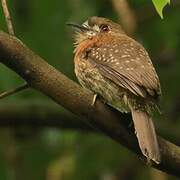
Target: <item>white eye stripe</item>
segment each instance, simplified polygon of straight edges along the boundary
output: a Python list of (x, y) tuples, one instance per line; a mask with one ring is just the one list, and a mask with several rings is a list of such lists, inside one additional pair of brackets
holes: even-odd
[(82, 25), (85, 27), (89, 27), (88, 21), (89, 20), (85, 21)]
[(94, 25), (93, 28), (95, 31), (100, 32), (100, 29), (98, 25)]

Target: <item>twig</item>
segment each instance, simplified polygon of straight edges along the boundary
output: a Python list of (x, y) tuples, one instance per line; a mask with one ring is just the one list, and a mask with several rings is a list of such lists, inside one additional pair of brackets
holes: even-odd
[[(91, 104), (93, 97), (92, 93), (82, 88), (74, 82), (68, 78), (60, 72), (51, 66), (44, 60), (29, 49), (18, 39), (0, 31), (0, 58), (1, 62), (13, 70), (28, 82), (31, 87), (45, 94), (50, 97), (56, 102), (77, 115), (81, 117), (83, 122), (88, 124), (99, 130), (105, 134), (110, 137), (118, 143), (126, 147), (137, 154), (142, 157), (141, 151), (139, 149), (136, 137), (124, 124), (124, 122), (127, 122), (127, 116), (112, 110), (112, 109), (99, 100), (97, 100), (95, 106), (91, 106)], [(154, 167), (170, 174), (175, 175), (180, 177), (180, 148), (174, 144), (158, 136), (162, 158), (162, 162), (159, 164), (150, 164)]]
[[(4, 14), (6, 21), (7, 26), (9, 34), (14, 36), (15, 35), (13, 26), (10, 14), (8, 8), (6, 0), (1, 0), (2, 5)], [(4, 98), (5, 97), (9, 96), (23, 90), (28, 88), (29, 87), (27, 83), (25, 83), (21, 85), (20, 86), (10, 90), (2, 93), (1, 95), (0, 93), (0, 99)]]
[(14, 29), (12, 23), (10, 14), (8, 8), (6, 0), (1, 0), (2, 5), (4, 14), (5, 16), (6, 21), (9, 33), (9, 34), (14, 35), (15, 33), (14, 34)]
[(25, 83), (21, 85), (20, 86), (15, 88), (8, 91), (6, 91), (0, 94), (0, 99), (4, 98), (5, 97), (9, 96), (18, 92), (26, 89), (30, 87), (29, 86), (27, 83)]

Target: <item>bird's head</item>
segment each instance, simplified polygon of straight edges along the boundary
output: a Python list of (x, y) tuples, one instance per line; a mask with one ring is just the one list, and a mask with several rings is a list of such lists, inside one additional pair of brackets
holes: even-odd
[(121, 34), (123, 33), (124, 35), (124, 32), (119, 24), (116, 23), (108, 19), (100, 17), (93, 16), (93, 17), (88, 18), (88, 20), (86, 21), (81, 25), (74, 23), (67, 23), (67, 25), (72, 26), (76, 31), (77, 32), (75, 37), (76, 43), (77, 44), (81, 43), (82, 41), (87, 39), (91, 39), (95, 36), (97, 36), (101, 34)]

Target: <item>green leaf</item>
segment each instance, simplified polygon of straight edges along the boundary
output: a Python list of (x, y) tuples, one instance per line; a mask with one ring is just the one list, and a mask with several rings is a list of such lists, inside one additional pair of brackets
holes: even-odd
[(156, 10), (162, 19), (163, 19), (163, 13), (162, 12), (164, 7), (168, 4), (170, 4), (170, 0), (152, 0), (153, 3), (156, 9)]

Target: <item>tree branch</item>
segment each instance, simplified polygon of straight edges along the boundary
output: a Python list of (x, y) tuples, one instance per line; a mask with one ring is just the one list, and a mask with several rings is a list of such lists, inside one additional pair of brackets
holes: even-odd
[(54, 103), (38, 101), (35, 102), (30, 100), (26, 101), (19, 101), (18, 103), (14, 102), (8, 103), (4, 103), (0, 104), (0, 126), (13, 127), (18, 127), (22, 126), (31, 127), (47, 127), (45, 126), (52, 127), (57, 127), (63, 129), (71, 129), (85, 131), (92, 131), (93, 129), (89, 126), (81, 121), (78, 117), (73, 114), (70, 113), (59, 107), (59, 105)]
[[(36, 100), (37, 101), (31, 100), (25, 101), (19, 100), (17, 104), (17, 102), (13, 102), (1, 103), (0, 106), (0, 127), (23, 127), (21, 126), (28, 127), (38, 128), (43, 127), (54, 127), (66, 130), (68, 130), (83, 131), (81, 132), (87, 131), (95, 133), (95, 131), (93, 128), (86, 124), (76, 116), (65, 110), (59, 107), (59, 105), (52, 102), (52, 103), (48, 101)], [(156, 121), (156, 126), (157, 124), (159, 134), (160, 134), (175, 143), (179, 145), (180, 143), (180, 137), (179, 130), (180, 126), (177, 126), (177, 124), (164, 123), (160, 125), (161, 122)], [(127, 124), (127, 126), (131, 119), (129, 115), (126, 119)], [(171, 132), (170, 129), (174, 129)]]
[[(1, 0), (1, 4), (2, 4), (3, 11), (5, 18), (7, 26), (8, 31), (10, 35), (15, 35), (13, 26), (12, 21), (8, 8), (7, 1), (5, 0)], [(6, 91), (4, 91), (4, 92), (0, 94), (0, 99), (4, 98), (5, 97), (9, 96), (21, 91), (26, 89), (29, 88), (28, 84), (26, 83), (23, 84), (13, 89)]]
[(11, 95), (26, 89), (29, 87), (27, 83), (25, 83), (15, 88), (4, 92), (0, 94), (0, 99), (4, 98)]
[[(51, 98), (56, 102), (72, 112), (83, 118), (81, 119), (85, 122), (104, 133), (119, 143), (128, 148), (142, 157), (142, 155), (139, 149), (136, 137), (124, 124), (126, 121), (127, 115), (124, 115), (114, 110), (103, 103), (97, 99), (95, 106), (91, 106), (91, 104), (93, 97), (92, 93), (83, 89), (47, 63), (40, 57), (33, 52), (24, 45), (20, 40), (1, 31), (0, 32), (0, 61), (20, 75), (22, 78), (26, 80), (31, 87), (42, 92)], [(180, 177), (180, 148), (177, 146), (159, 137), (158, 139), (160, 146), (162, 157), (162, 162), (158, 165), (153, 163), (152, 166), (156, 168), (164, 171), (171, 174), (176, 175)]]
[(8, 8), (6, 0), (1, 0), (2, 5), (4, 14), (6, 21), (7, 26), (8, 28), (9, 34), (14, 35), (14, 29), (12, 23), (10, 14)]

